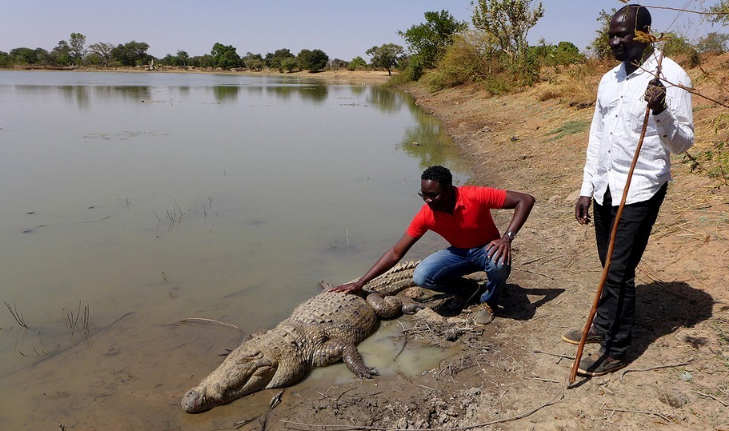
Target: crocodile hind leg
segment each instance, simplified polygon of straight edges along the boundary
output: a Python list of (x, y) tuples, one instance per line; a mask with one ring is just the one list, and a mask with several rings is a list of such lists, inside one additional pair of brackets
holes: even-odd
[(326, 366), (339, 361), (340, 359), (344, 362), (348, 369), (354, 373), (359, 378), (371, 378), (379, 374), (375, 368), (368, 367), (363, 361), (362, 357), (354, 343), (347, 343), (340, 340), (329, 340), (324, 343), (315, 351), (312, 364), (317, 367)]

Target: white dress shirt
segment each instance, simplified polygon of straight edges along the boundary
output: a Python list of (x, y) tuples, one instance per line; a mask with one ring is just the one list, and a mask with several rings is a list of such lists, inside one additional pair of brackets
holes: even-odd
[[(627, 177), (641, 134), (647, 103), (644, 98), (649, 81), (654, 78), (660, 52), (656, 50), (641, 66), (627, 77), (623, 62), (604, 75), (599, 84), (594, 115), (591, 126), (580, 196), (594, 197), (596, 202), (601, 205), (605, 191), (609, 185), (615, 207), (619, 204), (625, 188)], [(660, 77), (666, 88), (667, 109), (657, 115), (649, 114), (649, 121), (638, 161), (632, 177), (626, 204), (647, 201), (670, 179), (670, 153), (679, 154), (687, 150), (693, 145), (694, 137), (691, 93), (678, 87), (677, 85), (691, 86), (690, 78), (680, 66), (668, 58), (663, 58)]]

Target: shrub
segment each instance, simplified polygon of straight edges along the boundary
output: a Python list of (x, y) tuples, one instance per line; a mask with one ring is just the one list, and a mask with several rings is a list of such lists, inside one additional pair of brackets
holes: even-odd
[(573, 43), (564, 41), (558, 43), (558, 45), (546, 44), (542, 38), (538, 45), (529, 48), (529, 54), (538, 60), (541, 66), (563, 66), (571, 64), (583, 63), (586, 60), (584, 55), (580, 53), (578, 48)]
[(414, 81), (418, 81), (423, 75), (425, 70), (425, 67), (420, 56), (414, 55), (404, 60), (404, 68), (401, 73), (399, 73), (394, 82), (398, 82), (402, 83)]
[(427, 86), (433, 91), (466, 83), (481, 81), (487, 78), (488, 72), (488, 68), (485, 59), (479, 52), (479, 47), (463, 36), (456, 36), (452, 45), (448, 47), (442, 59), (438, 62), (436, 70), (432, 73), (427, 75)]
[(697, 46), (697, 50), (702, 53), (719, 54), (724, 54), (727, 50), (727, 42), (729, 42), (729, 34), (720, 34), (716, 32), (711, 32), (698, 41)]
[(281, 60), (281, 67), (280, 72), (284, 71), (291, 72), (298, 67), (298, 62), (296, 58), (285, 58)]
[(365, 60), (358, 56), (357, 56), (348, 63), (347, 68), (348, 70), (352, 71), (364, 69), (368, 66)]
[(686, 38), (676, 33), (669, 33), (663, 37), (668, 39), (663, 44), (663, 50), (666, 56), (669, 56), (682, 66), (688, 68), (692, 68), (698, 66), (701, 61), (698, 51), (690, 44)]

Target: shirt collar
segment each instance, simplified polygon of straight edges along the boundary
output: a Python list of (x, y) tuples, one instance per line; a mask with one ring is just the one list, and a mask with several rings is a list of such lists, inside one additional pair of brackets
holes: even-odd
[(625, 64), (622, 62), (618, 72), (618, 74), (624, 77), (629, 76), (638, 76), (644, 73), (648, 73), (645, 71), (653, 71), (657, 70), (658, 60), (661, 53), (658, 49), (654, 48), (653, 51), (645, 61), (633, 72), (629, 75), (626, 75)]

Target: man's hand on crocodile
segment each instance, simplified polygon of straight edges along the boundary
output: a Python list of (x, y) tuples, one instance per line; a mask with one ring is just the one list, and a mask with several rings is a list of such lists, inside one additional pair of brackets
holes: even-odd
[(361, 286), (359, 286), (357, 282), (352, 282), (348, 283), (331, 287), (325, 290), (333, 292), (356, 293), (361, 290)]

